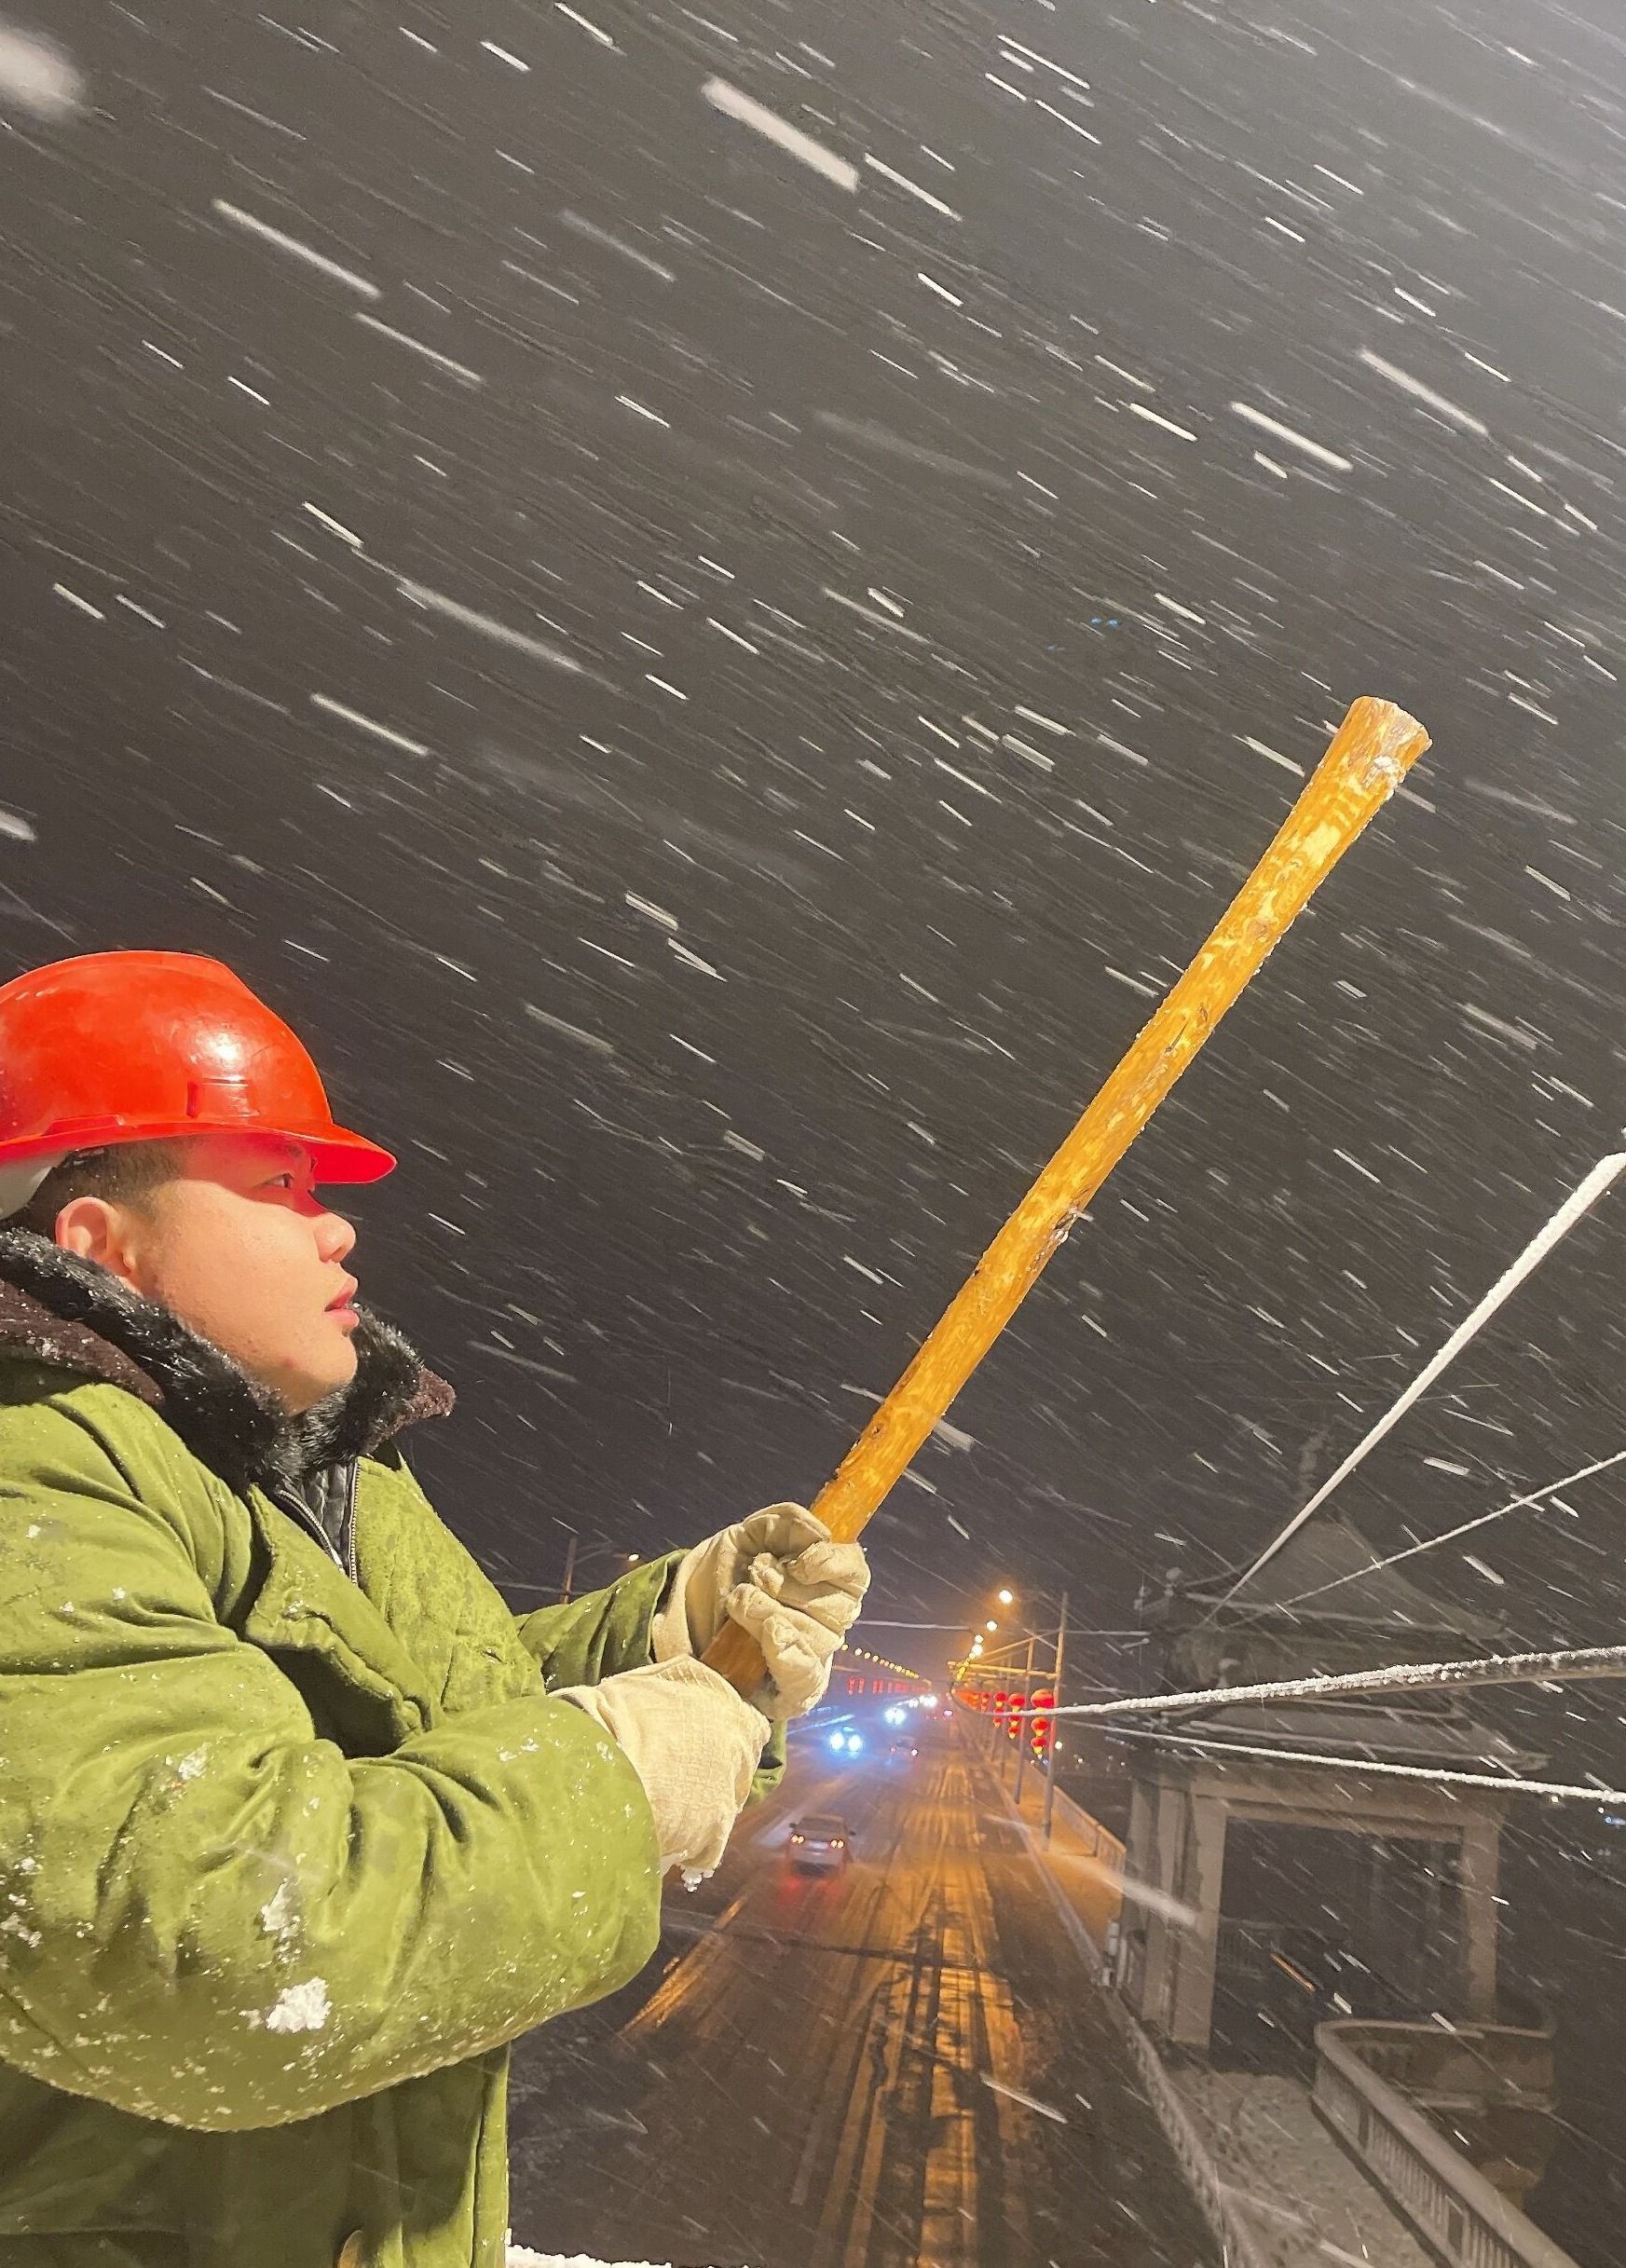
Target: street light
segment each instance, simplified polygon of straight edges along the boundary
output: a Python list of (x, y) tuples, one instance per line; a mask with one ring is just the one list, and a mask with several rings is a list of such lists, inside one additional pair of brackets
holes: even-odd
[[(1044, 1758), (1045, 1783), (1044, 1812), (1044, 1841), (1047, 1848), (1050, 1839), (1054, 1810), (1056, 1758), (1060, 1743), (1055, 1739), (1056, 1715), (1061, 1704), (1061, 1687), (1065, 1669), (1069, 1601), (1065, 1591), (1056, 1600), (1041, 1591), (1031, 1595), (1040, 1602), (1059, 1607), (1059, 1625), (1054, 1640), (1054, 1660), (1047, 1708), (1041, 1714), (1048, 1719)], [(1024, 1712), (1018, 1742), (1016, 1795), (1019, 1802), (1029, 1746), (1034, 1727), (1031, 1723), (1034, 1692), (1034, 1652), (1038, 1634), (1030, 1629), (1028, 1635), (1028, 1654), (1024, 1678)], [(1017, 1603), (1013, 1588), (1002, 1584), (995, 1595), (1000, 1605), (1009, 1607)], [(980, 1660), (982, 1649), (979, 1636), (974, 1640), (970, 1659)], [(991, 1634), (999, 1626), (991, 1617), (984, 1626)]]
[(575, 1531), (568, 1531), (569, 1538), (561, 1593), (561, 1604), (570, 1604), (574, 1596), (575, 1578), (579, 1565), (609, 1552), (629, 1569), (639, 1564), (642, 1554), (636, 1551), (628, 1552), (608, 1545), (593, 1545), (585, 1551), (579, 1551), (579, 1539)]

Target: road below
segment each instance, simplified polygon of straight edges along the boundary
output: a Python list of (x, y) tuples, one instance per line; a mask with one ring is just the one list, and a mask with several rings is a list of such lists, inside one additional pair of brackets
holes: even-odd
[[(515, 2070), (513, 2221), (516, 2239), (564, 2253), (760, 2268), (1195, 2268), (1214, 2251), (1119, 2042), (1058, 1920), (1029, 1854), (980, 1767), (946, 1725), (924, 1739), (916, 1757), (835, 1760), (811, 1743), (796, 1753), (783, 1790), (750, 1816), (715, 1881), (670, 1905), (662, 1953), (641, 1983), (602, 2008), (548, 2028), (522, 2046)], [(841, 1875), (801, 1877), (786, 1855), (790, 1820), (812, 1810), (840, 1810), (852, 1826), (857, 1858)]]

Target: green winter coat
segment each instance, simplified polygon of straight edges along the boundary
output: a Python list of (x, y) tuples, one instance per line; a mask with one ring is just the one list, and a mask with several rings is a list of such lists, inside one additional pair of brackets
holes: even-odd
[(431, 1509), (394, 1446), (399, 1426), (451, 1401), (395, 1335), (367, 1318), (353, 1393), (295, 1427), (218, 1351), (93, 1266), (12, 1230), (0, 1249), (0, 2268), (499, 2268), (506, 2233), (506, 2044), (527, 2028), (608, 1993), (636, 1974), (657, 1945), (660, 1883), (650, 1809), (630, 1763), (586, 1715), (546, 1691), (644, 1662), (668, 1560), (571, 1605), (517, 1618)]

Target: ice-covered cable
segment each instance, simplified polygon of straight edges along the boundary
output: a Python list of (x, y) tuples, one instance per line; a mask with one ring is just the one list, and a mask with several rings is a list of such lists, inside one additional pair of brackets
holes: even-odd
[(1520, 1510), (1537, 1506), (1625, 1461), (1626, 1449), (1622, 1449), (1487, 1512), (1461, 1523), (1441, 1535), (1409, 1546), (1365, 1567), (1352, 1570), (1282, 1602), (1273, 1602), (1270, 1611), (1281, 1613), (1346, 1585), (1360, 1580), (1455, 1540)]
[(1045, 1715), (1112, 1720), (1245, 1703), (1269, 1703), (1331, 1697), (1422, 1693), (1457, 1687), (1547, 1682), (1557, 1683), (1626, 1676), (1626, 1645), (1393, 1665), (1378, 1669), (1145, 1696), (1121, 1697), (1105, 1702), (1069, 1704), (1044, 1711)]
[(1488, 1320), (1626, 1168), (1626, 1151), (1602, 1157), (1420, 1373), (1320, 1487), (1233, 1584), (1221, 1604), (1226, 1603), (1267, 1565), (1444, 1371)]
[(1449, 1769), (1410, 1765), (1226, 1742), (1170, 1732), (1138, 1731), (1135, 1737), (1153, 1739), (1196, 1752), (1211, 1753), (1341, 1769), (1364, 1776), (1372, 1774), (1441, 1785), (1488, 1788), (1502, 1792), (1601, 1804), (1626, 1804), (1626, 1793), (1603, 1786), (1545, 1782), (1507, 1775), (1469, 1772)]

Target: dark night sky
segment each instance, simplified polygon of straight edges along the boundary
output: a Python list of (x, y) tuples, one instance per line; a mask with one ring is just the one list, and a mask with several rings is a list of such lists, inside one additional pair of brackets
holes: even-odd
[[(460, 1387), (459, 1415), (418, 1454), (447, 1515), (515, 1585), (557, 1580), (563, 1530), (647, 1551), (818, 1483), (1264, 843), (1350, 697), (1379, 692), (1421, 715), (1436, 745), (1138, 1146), (953, 1414), (975, 1446), (933, 1445), (875, 1529), (882, 1612), (936, 1616), (1006, 1571), (1118, 1620), (1143, 1577), (1239, 1560), (1295, 1508), (1619, 1128), (1621, 239), (1626, 61), (1608, 7), (1310, 0), (1272, 10), (925, 1), (362, 7), (54, 5), (49, 24), (83, 79), (78, 103), (4, 113), (0, 389), (6, 435), (0, 950), (8, 969), (75, 950), (157, 943), (226, 957), (305, 1031), (346, 1114), (402, 1151), (401, 1173), (358, 1201), (365, 1285)], [(1444, 1527), (1619, 1446), (1618, 1212), (1602, 1211), (1375, 1459), (1343, 1505), (1383, 1541)], [(1491, 1578), (1445, 1552), (1429, 1577), (1536, 1637), (1614, 1633), (1620, 1520), (1604, 1486), (1481, 1542)], [(717, 75), (857, 171), (837, 183), (705, 102)]]

